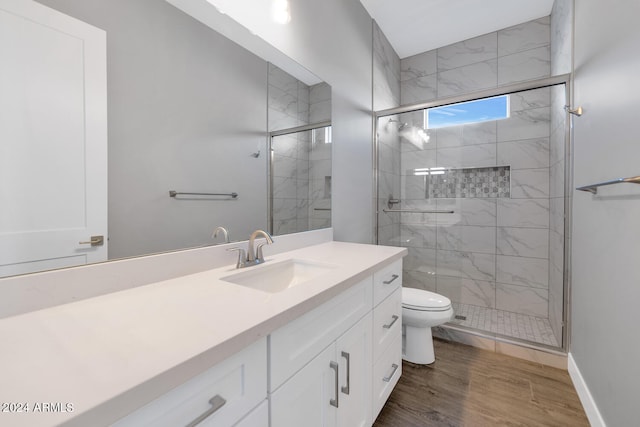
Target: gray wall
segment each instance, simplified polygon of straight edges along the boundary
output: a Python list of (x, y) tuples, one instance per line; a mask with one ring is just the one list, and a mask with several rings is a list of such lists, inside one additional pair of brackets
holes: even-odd
[[(614, 426), (638, 425), (638, 396), (640, 372), (640, 342), (638, 335), (640, 288), (640, 269), (636, 257), (640, 250), (640, 186), (628, 184), (601, 188), (596, 198), (587, 193), (573, 191), (572, 270), (572, 314), (571, 353), (607, 425)], [(636, 22), (640, 12), (640, 2), (633, 0), (606, 2), (595, 0), (575, 0), (575, 105), (584, 107), (584, 116), (574, 119), (574, 182), (576, 186), (640, 174), (640, 144), (638, 140), (638, 103), (640, 99), (640, 54), (640, 28)]]
[[(257, 159), (251, 156), (260, 146), (265, 153), (266, 129), (267, 63), (163, 1), (155, 0), (43, 0), (39, 2), (107, 31), (108, 83), (109, 181), (109, 258), (117, 258), (211, 243), (211, 231), (218, 225), (227, 226), (233, 239), (244, 239), (255, 228), (266, 228), (266, 163), (264, 155)], [(192, 192), (237, 192), (241, 196), (235, 201), (209, 200), (175, 200), (168, 197), (168, 190)]]
[[(374, 111), (379, 111), (400, 106), (400, 78), (401, 60), (386, 37), (377, 24), (374, 21), (373, 36), (373, 101)], [(401, 187), (400, 167), (401, 147), (397, 124), (389, 123), (389, 119), (400, 120), (397, 116), (381, 118), (377, 127), (378, 137), (377, 173), (378, 183), (377, 194), (374, 195), (378, 212), (388, 208), (388, 199), (392, 196), (396, 199), (400, 197)], [(377, 219), (378, 244), (385, 245), (400, 245), (400, 214), (378, 214)]]
[(332, 221), (335, 240), (368, 243), (372, 242), (373, 205), (372, 201), (373, 187), (372, 156), (372, 120), (371, 116), (372, 102), (372, 19), (358, 0), (298, 0), (294, 6), (294, 16), (286, 27), (265, 19), (262, 25), (271, 30), (271, 36), (265, 36), (266, 41), (317, 75), (332, 87), (333, 168), (332, 173)]

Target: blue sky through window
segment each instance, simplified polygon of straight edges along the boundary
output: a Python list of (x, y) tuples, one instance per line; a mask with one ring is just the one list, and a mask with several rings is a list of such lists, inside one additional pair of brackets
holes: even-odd
[(504, 119), (509, 117), (509, 95), (503, 95), (496, 97), (488, 98), (470, 101), (427, 109), (425, 111), (425, 128), (430, 129), (494, 120)]

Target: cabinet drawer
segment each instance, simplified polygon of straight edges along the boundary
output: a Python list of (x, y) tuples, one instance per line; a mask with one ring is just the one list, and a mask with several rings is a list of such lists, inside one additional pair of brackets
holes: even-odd
[(378, 415), (398, 381), (400, 377), (402, 369), (402, 337), (400, 334), (383, 353), (379, 360), (374, 364), (373, 371), (373, 376), (372, 387), (373, 393), (372, 400), (373, 416), (374, 420)]
[(374, 307), (378, 305), (381, 302), (396, 289), (402, 285), (402, 260), (398, 260), (374, 274), (373, 295), (374, 293)]
[(234, 427), (269, 427), (268, 401), (266, 399), (260, 406), (252, 411), (244, 418), (236, 424), (235, 423)]
[[(263, 338), (250, 346), (139, 409), (113, 424), (118, 427), (154, 426), (152, 427), (187, 425), (203, 414), (212, 409), (215, 403), (222, 403), (224, 398), (224, 404), (202, 421), (201, 426), (231, 426), (266, 399), (267, 381), (267, 353), (266, 338)], [(217, 396), (216, 400), (211, 404), (210, 400)]]
[(377, 361), (386, 348), (394, 341), (396, 337), (402, 335), (402, 288), (398, 288), (374, 309), (373, 322), (373, 361)]
[(372, 306), (372, 278), (370, 277), (348, 289), (336, 297), (300, 317), (272, 333), (270, 337), (270, 370), (271, 374), (270, 391), (274, 391), (288, 379), (371, 310)]

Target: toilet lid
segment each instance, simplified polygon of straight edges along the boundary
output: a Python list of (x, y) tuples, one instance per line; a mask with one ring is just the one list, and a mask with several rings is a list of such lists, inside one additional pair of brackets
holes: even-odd
[(402, 303), (403, 307), (415, 310), (439, 310), (437, 311), (445, 310), (451, 307), (451, 301), (446, 297), (429, 291), (411, 288), (402, 288)]

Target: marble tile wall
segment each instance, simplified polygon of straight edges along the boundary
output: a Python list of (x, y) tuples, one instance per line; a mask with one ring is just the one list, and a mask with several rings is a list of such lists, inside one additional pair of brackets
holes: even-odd
[(374, 93), (373, 104), (374, 111), (382, 110), (399, 106), (400, 104), (400, 59), (384, 34), (374, 21), (373, 30), (373, 89)]
[[(550, 145), (554, 128), (562, 126), (552, 118), (563, 112), (549, 87), (510, 95), (510, 119), (431, 130), (429, 143), (421, 147), (400, 137), (401, 195), (403, 209), (454, 209), (454, 214), (408, 213), (401, 215), (400, 240), (410, 250), (405, 262), (405, 285), (436, 291), (451, 298), (455, 302), (543, 318), (550, 318), (550, 283), (557, 278), (557, 270), (550, 260), (561, 247), (553, 243), (561, 240), (551, 230), (559, 226), (549, 213), (559, 211), (560, 203), (554, 202), (555, 190), (562, 189), (557, 154), (558, 147)], [(401, 60), (401, 101), (403, 105), (434, 100), (510, 83), (551, 76), (551, 17), (546, 17)], [(427, 167), (464, 168), (479, 168), (492, 166), (510, 166), (511, 189), (509, 198), (453, 198), (425, 199), (424, 177), (409, 176), (408, 170)], [(422, 117), (417, 112), (399, 116), (401, 122), (421, 126)]]
[[(373, 202), (379, 212), (377, 232), (379, 244), (400, 246), (400, 213), (384, 213), (381, 209), (388, 209), (388, 199), (400, 197), (400, 157), (399, 116), (382, 117), (378, 124), (378, 191)], [(396, 107), (400, 105), (400, 59), (389, 42), (376, 23), (373, 23), (373, 106), (375, 111)], [(397, 205), (392, 207), (397, 209)]]
[[(564, 229), (565, 205), (565, 198), (571, 197), (571, 192), (564, 194), (565, 140), (566, 114), (563, 110), (563, 106), (569, 103), (565, 98), (564, 90), (558, 87), (552, 89), (551, 98), (552, 109), (550, 145), (550, 207), (551, 211), (549, 237), (549, 318), (551, 327), (558, 342), (562, 342), (562, 328), (564, 305), (564, 282), (563, 284), (565, 233)], [(568, 73), (572, 72), (572, 46), (573, 0), (555, 0), (550, 17), (551, 29), (551, 70), (553, 75)]]
[(565, 196), (564, 188), (565, 160), (565, 126), (566, 114), (563, 109), (566, 102), (565, 98), (564, 87), (553, 87), (552, 91), (551, 100), (554, 112), (551, 116), (550, 157), (549, 177), (550, 181), (550, 215), (549, 238), (549, 317), (551, 326), (558, 341), (562, 343), (562, 333), (564, 290), (564, 283), (563, 278), (564, 274), (565, 218)]
[[(309, 221), (305, 230), (298, 226), (299, 231), (331, 227), (331, 215), (332, 147), (331, 134), (325, 132), (325, 128), (310, 131), (311, 136), (309, 148), (308, 175), (309, 185), (308, 202), (308, 215)], [(331, 120), (331, 87), (325, 82), (311, 86), (309, 90), (310, 96), (309, 100), (310, 104), (309, 123), (318, 123)]]
[(555, 0), (552, 9), (550, 17), (551, 33), (551, 69), (552, 75), (556, 75), (570, 73), (572, 70), (571, 57), (572, 59), (572, 34), (573, 12), (574, 0)]
[(495, 87), (506, 84), (551, 76), (550, 16), (539, 19), (406, 58), (400, 61), (401, 69), (400, 78), (401, 93), (400, 100), (402, 105), (414, 104)]
[[(454, 210), (454, 214), (401, 213), (400, 240), (410, 250), (405, 265), (405, 285), (432, 290), (450, 297), (454, 302), (481, 306), (531, 316), (547, 318), (549, 314), (549, 300), (550, 184), (551, 89), (545, 88), (511, 94), (509, 119), (431, 130), (429, 143), (420, 147), (401, 137), (401, 209)], [(415, 168), (452, 167), (493, 169), (499, 166), (508, 166), (511, 176), (509, 197), (469, 198), (433, 198), (426, 176), (415, 176)], [(398, 121), (418, 125), (421, 119), (419, 114), (408, 113), (400, 116)]]
[[(273, 160), (271, 173), (273, 177), (272, 183), (273, 187), (272, 207), (273, 215), (273, 233), (279, 235), (309, 230), (309, 155), (311, 138), (308, 132), (298, 134), (278, 136), (272, 139)], [(269, 131), (285, 129), (310, 123), (310, 87), (274, 65), (269, 63), (268, 112)]]

